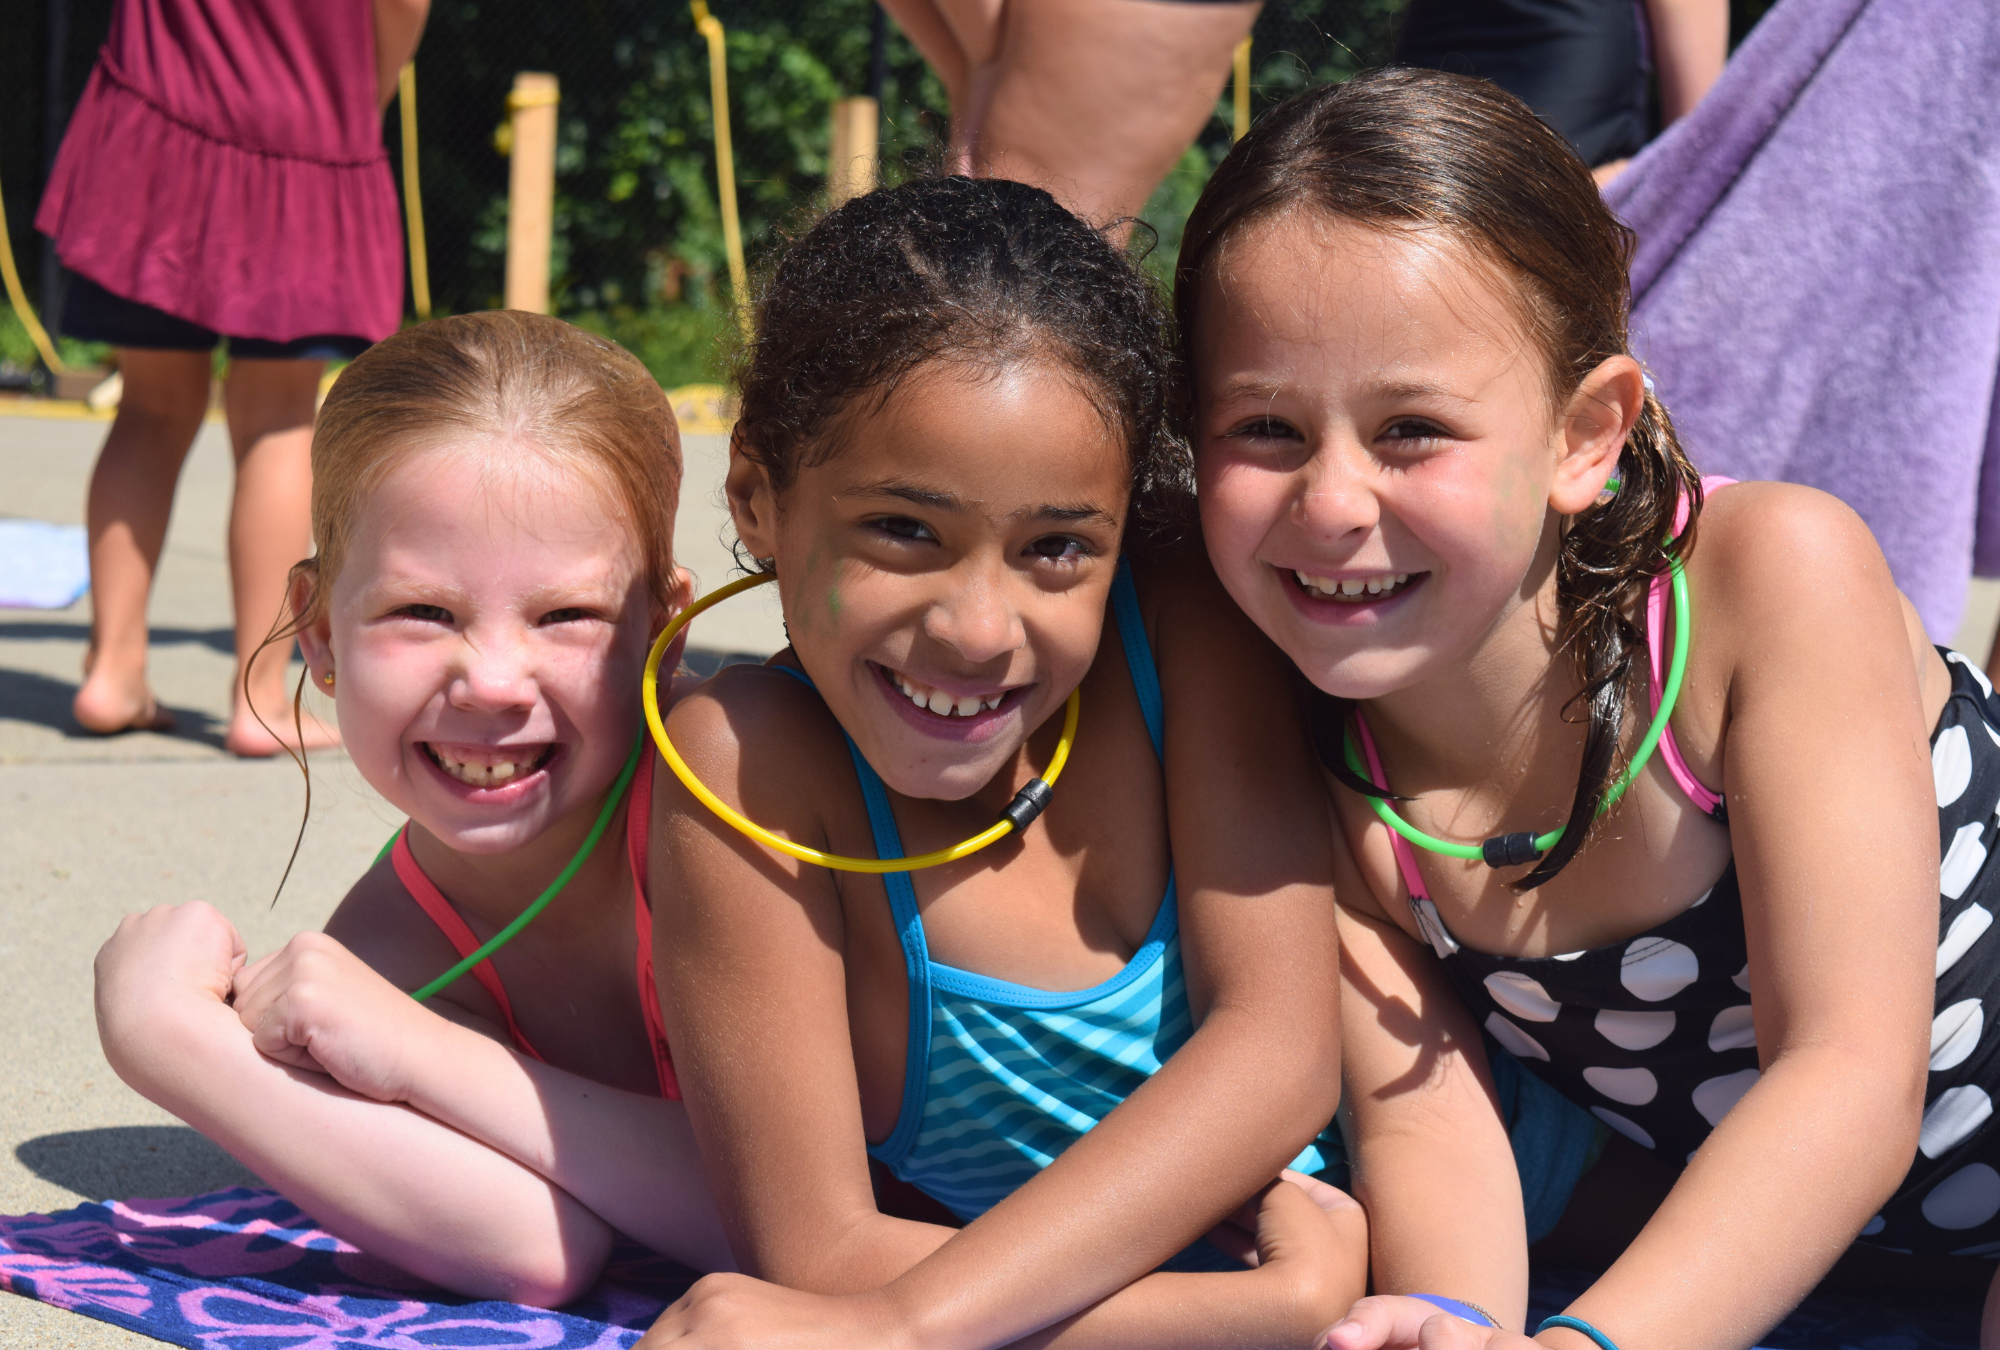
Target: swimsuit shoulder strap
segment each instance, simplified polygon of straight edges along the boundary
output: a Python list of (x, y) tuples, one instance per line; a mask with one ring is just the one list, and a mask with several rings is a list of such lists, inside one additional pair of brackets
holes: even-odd
[(1144, 624), (1129, 559), (1121, 556), (1111, 590), (1112, 606), (1127, 664), (1148, 732), (1157, 756), (1164, 758), (1164, 720), (1163, 697), (1155, 663)]
[(653, 961), (652, 916), (646, 885), (648, 870), (650, 814), (654, 757), (649, 754), (631, 784), (626, 823), (628, 857), (634, 885), (634, 925), (637, 938), (636, 971), (640, 999), (662, 1096), (673, 1101), (681, 1098), (661, 1011)]
[[(480, 944), (460, 915), (417, 863), (408, 846), (408, 825), (397, 835), (392, 851), (392, 862), (397, 875), (412, 898), (453, 946), (461, 958), (470, 955)], [(516, 1022), (509, 1000), (490, 958), (472, 969), (471, 973), (497, 1004), (511, 1040), (520, 1051), (539, 1061), (545, 1060), (527, 1039)]]
[[(1649, 713), (1657, 714), (1663, 693), (1666, 663), (1669, 581), (1666, 574), (1653, 577), (1649, 586), (1646, 622), (1650, 670)], [(1724, 799), (1698, 780), (1686, 764), (1669, 723), (1662, 733), (1658, 749), (1670, 772), (1684, 793), (1698, 809), (1718, 820), (1725, 819)], [(1718, 476), (1705, 476), (1701, 479), (1704, 498), (1739, 480)], [(1686, 527), (1691, 512), (1685, 498), (1678, 508), (1675, 525), (1676, 533)]]
[[(1398, 868), (1413, 902), (1429, 899), (1417, 866), (1414, 847), (1400, 834), (1391, 828), (1388, 832)], [(1353, 714), (1354, 724), (1369, 772), (1370, 780), (1378, 785), (1386, 785), (1386, 775), (1376, 746), (1360, 709), (1356, 707)]]

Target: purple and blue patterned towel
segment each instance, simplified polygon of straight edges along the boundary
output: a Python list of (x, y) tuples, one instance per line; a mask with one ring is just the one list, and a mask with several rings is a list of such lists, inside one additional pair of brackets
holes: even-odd
[(624, 1350), (696, 1276), (637, 1246), (621, 1245), (600, 1284), (584, 1299), (558, 1312), (463, 1298), (430, 1287), (320, 1230), (294, 1206), (272, 1191), (236, 1188), (190, 1199), (108, 1201), (45, 1216), (0, 1217), (0, 1288), (194, 1350), (533, 1350)]
[[(0, 1288), (194, 1350), (622, 1350), (695, 1280), (693, 1273), (635, 1245), (621, 1244), (599, 1285), (584, 1299), (558, 1312), (463, 1298), (424, 1285), (327, 1234), (289, 1202), (268, 1190), (235, 1188), (191, 1199), (95, 1202), (53, 1215), (0, 1217)], [(1976, 1350), (1978, 1302), (1923, 1303), (1890, 1309), (1865, 1300), (1813, 1298), (1764, 1341), (1773, 1350)], [(1537, 1276), (1532, 1303), (1536, 1318), (1558, 1311), (1589, 1283), (1589, 1275), (1557, 1271)]]

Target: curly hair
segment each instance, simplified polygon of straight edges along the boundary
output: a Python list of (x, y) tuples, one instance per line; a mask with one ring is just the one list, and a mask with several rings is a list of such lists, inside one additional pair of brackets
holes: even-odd
[(862, 399), (884, 400), (917, 369), (941, 362), (999, 365), (1031, 357), (1065, 365), (1128, 450), (1134, 519), (1158, 529), (1186, 520), (1192, 504), (1191, 460), (1168, 406), (1173, 382), (1165, 305), (1120, 249), (1042, 190), (1012, 181), (950, 177), (920, 179), (866, 194), (827, 214), (785, 251), (759, 300), (755, 339), (742, 350), (734, 376), (742, 401), (733, 444), (767, 472), (779, 493), (789, 487), (799, 468), (824, 462), (838, 450), (832, 422)]
[[(1629, 263), (1635, 237), (1606, 207), (1589, 171), (1567, 144), (1516, 98), (1485, 81), (1427, 70), (1392, 69), (1299, 95), (1269, 112), (1219, 166), (1186, 224), (1176, 275), (1175, 308), (1184, 344), (1193, 330), (1204, 276), (1227, 239), (1255, 223), (1298, 209), (1381, 228), (1435, 231), (1492, 261), (1513, 281), (1527, 332), (1543, 353), (1548, 391), (1559, 408), (1604, 359), (1628, 353)], [(1691, 548), (1702, 499), (1699, 475), (1683, 450), (1667, 411), (1650, 390), (1619, 461), (1619, 491), (1567, 522), (1558, 563), (1559, 636), (1582, 681), (1570, 708), (1580, 708), (1587, 727), (1583, 762), (1569, 820), (1558, 842), (1515, 887), (1530, 890), (1554, 877), (1582, 848), (1611, 781), (1628, 712), (1645, 679), (1645, 638), (1633, 619), (1648, 584)], [(1336, 749), (1329, 766), (1353, 787), (1382, 795), (1345, 770)], [(1687, 501), (1690, 519), (1677, 535), (1676, 511)]]

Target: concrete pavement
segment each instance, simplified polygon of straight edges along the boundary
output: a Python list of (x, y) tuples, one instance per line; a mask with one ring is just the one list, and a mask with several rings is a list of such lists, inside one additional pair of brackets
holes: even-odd
[[(244, 763), (222, 752), (233, 650), (224, 531), (232, 473), (226, 435), (206, 424), (184, 473), (152, 606), (154, 688), (179, 721), (173, 733), (97, 738), (80, 731), (68, 715), (88, 637), (89, 599), (59, 613), (0, 609), (0, 1213), (41, 1212), (104, 1198), (185, 1195), (256, 1180), (224, 1153), (121, 1084), (100, 1055), (91, 1009), (91, 958), (121, 915), (153, 905), (206, 899), (230, 915), (256, 954), (319, 925), (400, 821), (336, 751), (313, 756), (312, 811), (297, 866), (281, 898), (272, 898), (305, 803), (300, 772), (289, 760)], [(103, 421), (9, 416), (0, 403), (0, 515), (79, 523), (88, 475), (106, 425)], [(732, 573), (719, 494), (727, 442), (713, 436), (690, 438), (676, 545), (705, 592)], [(0, 1350), (157, 1346), (159, 1342), (20, 1298), (0, 1294)], [(704, 617), (690, 638), (698, 668), (731, 653), (762, 656), (783, 643), (773, 593), (760, 590)]]

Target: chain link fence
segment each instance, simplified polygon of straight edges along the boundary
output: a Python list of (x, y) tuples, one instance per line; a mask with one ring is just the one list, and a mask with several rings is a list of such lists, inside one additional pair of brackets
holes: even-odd
[[(668, 386), (717, 378), (728, 342), (730, 302), (716, 187), (706, 46), (682, 0), (436, 0), (416, 63), (419, 164), (434, 309), (442, 314), (496, 306), (502, 294), (508, 163), (497, 142), (515, 72), (551, 71), (561, 84), (550, 305), (556, 312), (613, 336), (633, 349)], [(885, 176), (927, 171), (939, 161), (949, 125), (945, 92), (911, 45), (870, 0), (714, 0), (712, 10), (727, 28), (730, 110), (743, 232), (753, 274), (786, 230), (803, 224), (824, 202), (832, 101), (853, 95), (877, 95)], [(10, 42), (0, 45), (0, 107), (9, 130), (0, 140), (0, 189), (6, 193), (6, 224), (31, 293), (44, 311), (59, 309), (58, 288), (31, 222), (54, 145), (107, 29), (113, 0), (17, 0)], [(1405, 0), (1268, 0), (1252, 33), (1252, 114), (1305, 88), (1389, 62)], [(1147, 264), (1164, 276), (1177, 250), (1181, 222), (1231, 140), (1230, 94), (1226, 91), (1213, 120), (1143, 213), (1158, 238)], [(31, 364), (25, 336), (10, 315), (0, 315), (0, 356)], [(385, 139), (400, 184), (400, 106), (385, 115)], [(1746, 28), (1770, 0), (1736, 0), (1738, 28)]]

